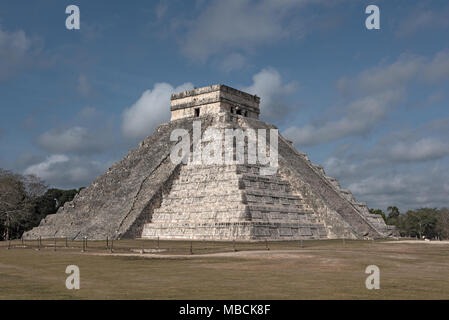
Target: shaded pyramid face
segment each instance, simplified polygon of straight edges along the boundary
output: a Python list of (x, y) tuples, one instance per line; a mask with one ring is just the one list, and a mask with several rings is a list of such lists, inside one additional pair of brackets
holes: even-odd
[[(76, 196), (74, 200), (58, 210), (57, 214), (46, 217), (38, 227), (24, 234), (24, 238), (36, 238), (67, 237), (71, 239), (79, 239), (87, 235), (90, 239), (156, 237), (171, 239), (188, 239), (247, 240), (276, 239), (369, 238), (385, 237), (394, 234), (395, 230), (385, 225), (381, 217), (370, 214), (365, 204), (357, 202), (349, 191), (341, 189), (336, 180), (327, 176), (321, 166), (313, 165), (305, 154), (297, 151), (291, 143), (280, 135), (276, 135), (278, 155), (275, 172), (267, 174), (265, 165), (248, 161), (249, 147), (244, 148), (245, 160), (217, 163), (200, 162), (175, 163), (172, 158), (172, 151), (180, 142), (172, 137), (174, 130), (184, 130), (186, 136), (195, 136), (195, 123), (201, 123), (200, 135), (204, 135), (212, 127), (221, 135), (226, 129), (265, 130), (276, 129), (272, 125), (258, 120), (259, 112), (259, 98), (223, 85), (215, 85), (172, 95), (172, 120), (159, 126), (155, 133), (143, 141), (136, 150), (131, 150), (123, 160), (113, 165), (109, 170)], [(224, 156), (230, 148), (235, 153), (237, 146), (223, 144), (223, 148), (216, 153)], [(188, 148), (194, 151), (197, 145), (193, 140), (188, 143)], [(270, 138), (265, 147), (269, 150), (273, 144)], [(205, 148), (210, 140), (200, 144)]]

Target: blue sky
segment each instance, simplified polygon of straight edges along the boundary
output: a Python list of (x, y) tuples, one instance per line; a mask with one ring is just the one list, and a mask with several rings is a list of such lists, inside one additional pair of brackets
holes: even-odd
[[(207, 1), (42, 1), (2, 0), (0, 7), (0, 167), (17, 172), (37, 174), (53, 186), (65, 188), (86, 186), (114, 162), (119, 160), (144, 137), (152, 134), (157, 124), (169, 119), (169, 96), (173, 91), (219, 83), (223, 83), (259, 95), (262, 99), (262, 120), (276, 124), (284, 135), (293, 141), (298, 149), (308, 153), (313, 162), (323, 165), (328, 175), (338, 178), (342, 186), (352, 190), (358, 200), (367, 202), (370, 207), (398, 206), (403, 210), (425, 206), (437, 207), (449, 206), (449, 18), (449, 3), (445, 1), (392, 0), (388, 1), (321, 0)], [(65, 8), (72, 4), (78, 5), (81, 12), (81, 30), (67, 30)], [(365, 9), (371, 3), (380, 7), (380, 30), (367, 30)]]

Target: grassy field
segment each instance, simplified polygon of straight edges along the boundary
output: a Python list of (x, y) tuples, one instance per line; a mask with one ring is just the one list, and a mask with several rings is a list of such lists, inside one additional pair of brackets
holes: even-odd
[[(347, 241), (338, 240), (304, 241), (302, 248), (300, 242), (237, 243), (193, 241), (193, 254), (190, 254), (191, 241), (162, 241), (158, 244), (152, 240), (115, 241), (113, 254), (104, 241), (98, 242), (89, 241), (86, 252), (82, 252), (82, 242), (68, 241), (66, 249), (64, 240), (59, 239), (55, 252), (52, 240), (43, 241), (39, 251), (37, 241), (27, 241), (24, 245), (19, 241), (12, 242), (9, 251), (6, 242), (0, 242), (0, 299), (449, 299), (449, 244), (417, 242), (408, 243), (399, 241)], [(380, 290), (366, 290), (364, 269), (369, 265), (377, 265), (380, 269)], [(65, 286), (66, 277), (65, 270), (68, 265), (76, 265), (80, 268), (81, 290), (67, 290)]]

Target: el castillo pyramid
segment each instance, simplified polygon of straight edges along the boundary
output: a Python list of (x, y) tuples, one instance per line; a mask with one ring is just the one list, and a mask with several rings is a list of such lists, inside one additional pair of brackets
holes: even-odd
[[(188, 162), (174, 163), (170, 156), (172, 149), (178, 142), (171, 139), (172, 130), (183, 129), (191, 135), (194, 130), (194, 123), (200, 121), (202, 134), (209, 128), (214, 128), (221, 132), (227, 129), (276, 129), (273, 125), (260, 121), (259, 97), (222, 85), (214, 85), (171, 95), (171, 121), (160, 125), (152, 136), (148, 137), (134, 150), (96, 179), (88, 188), (84, 189), (70, 202), (61, 207), (56, 214), (48, 216), (42, 220), (39, 226), (24, 234), (25, 239), (63, 237), (76, 240), (86, 236), (90, 239), (148, 238), (175, 239), (254, 240), (279, 240), (345, 238), (350, 239), (379, 238), (391, 236), (396, 231), (385, 224), (380, 216), (371, 214), (365, 204), (356, 201), (350, 191), (342, 189), (335, 179), (326, 175), (322, 167), (311, 162), (306, 154), (296, 150), (292, 143), (278, 134), (278, 167), (274, 175), (261, 174), (262, 166), (258, 164), (240, 163), (213, 164)], [(192, 150), (196, 147), (191, 140), (190, 145)]]

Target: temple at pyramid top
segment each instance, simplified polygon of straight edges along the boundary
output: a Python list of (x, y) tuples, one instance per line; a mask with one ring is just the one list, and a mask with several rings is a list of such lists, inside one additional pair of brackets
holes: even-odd
[(198, 117), (206, 114), (227, 112), (251, 118), (258, 119), (260, 111), (259, 107), (260, 97), (220, 84), (219, 84), (176, 93), (171, 95), (171, 120), (175, 120), (183, 118)]

